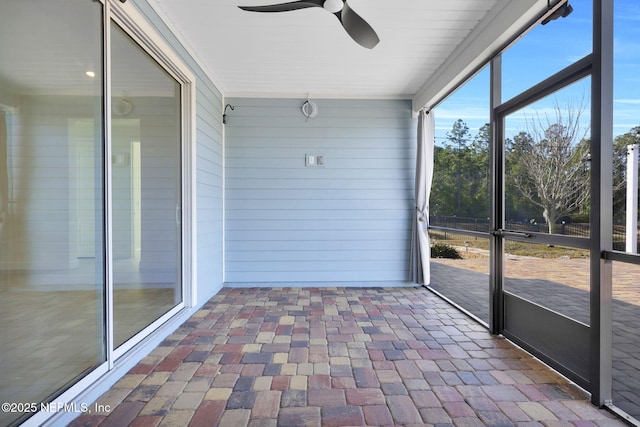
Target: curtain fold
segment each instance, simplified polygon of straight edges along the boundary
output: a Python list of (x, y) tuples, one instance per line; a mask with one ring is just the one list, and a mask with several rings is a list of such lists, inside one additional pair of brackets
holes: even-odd
[(435, 134), (434, 125), (435, 121), (433, 112), (428, 112), (420, 110), (418, 120), (415, 189), (415, 210), (413, 219), (411, 253), (410, 281), (422, 285), (428, 285), (430, 281), (430, 248), (428, 232), (429, 210), (429, 200), (433, 176), (434, 142)]
[(7, 142), (8, 138), (7, 131), (6, 112), (0, 109), (0, 242), (2, 242), (6, 233), (8, 216), (8, 196), (8, 175)]

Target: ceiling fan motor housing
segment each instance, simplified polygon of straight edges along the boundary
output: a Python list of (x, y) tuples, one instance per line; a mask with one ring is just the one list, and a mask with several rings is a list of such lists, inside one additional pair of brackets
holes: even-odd
[(343, 0), (326, 0), (323, 5), (324, 9), (332, 13), (336, 13), (340, 12), (343, 8), (344, 4)]

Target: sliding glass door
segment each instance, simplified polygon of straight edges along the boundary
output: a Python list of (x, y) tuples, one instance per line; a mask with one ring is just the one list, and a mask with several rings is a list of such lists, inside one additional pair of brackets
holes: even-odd
[[(26, 1), (9, 0), (0, 4), (0, 165), (0, 401), (17, 404), (47, 402), (107, 359), (106, 347), (104, 181), (103, 58), (103, 6), (100, 2), (63, 0), (54, 2), (43, 0)], [(30, 415), (34, 408), (16, 407), (0, 412), (0, 425), (8, 425)]]
[(18, 424), (87, 376), (106, 372), (108, 365), (183, 307), (183, 85), (165, 63), (150, 55), (107, 10), (116, 6), (98, 1), (62, 0), (11, 0), (0, 3), (0, 212), (0, 400), (14, 406), (0, 412), (0, 425)]
[(181, 246), (181, 135), (180, 112), (181, 88), (178, 82), (168, 73), (113, 21), (110, 28), (111, 52), (111, 138), (112, 238), (114, 347), (118, 347), (182, 301)]

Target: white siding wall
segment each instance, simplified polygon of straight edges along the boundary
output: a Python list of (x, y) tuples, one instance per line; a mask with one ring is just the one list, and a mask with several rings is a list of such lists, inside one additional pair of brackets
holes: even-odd
[(78, 180), (76, 174), (76, 155), (68, 134), (70, 119), (87, 118), (92, 119), (93, 100), (88, 97), (40, 96), (21, 96), (20, 109), (8, 116), (7, 123), (9, 134), (9, 156), (8, 173), (11, 178), (9, 192), (12, 200), (7, 221), (11, 224), (8, 228), (4, 250), (0, 259), (0, 268), (26, 270), (65, 269), (77, 264), (77, 224)]
[(198, 303), (202, 304), (221, 289), (223, 278), (223, 190), (223, 154), (222, 117), (222, 95), (211, 80), (146, 2), (140, 1), (135, 4), (158, 32), (196, 76), (196, 151), (197, 235), (193, 238), (197, 239), (197, 263)]
[[(301, 113), (302, 99), (227, 99), (236, 109), (227, 111), (226, 140), (226, 281), (231, 285), (269, 284), (273, 282), (321, 283), (326, 282), (374, 282), (386, 284), (408, 281), (411, 221), (413, 206), (416, 121), (411, 118), (411, 102), (403, 100), (317, 100), (319, 111), (318, 117), (307, 120)], [(305, 154), (325, 155), (325, 167), (305, 167)]]

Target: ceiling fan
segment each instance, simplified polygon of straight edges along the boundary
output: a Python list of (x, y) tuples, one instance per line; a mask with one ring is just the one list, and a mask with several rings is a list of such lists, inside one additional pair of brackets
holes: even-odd
[(299, 0), (285, 3), (261, 6), (238, 6), (241, 10), (256, 12), (283, 12), (315, 7), (323, 8), (337, 17), (346, 31), (357, 43), (366, 48), (371, 49), (377, 45), (380, 40), (378, 36), (371, 26), (359, 15), (351, 9), (346, 0)]

